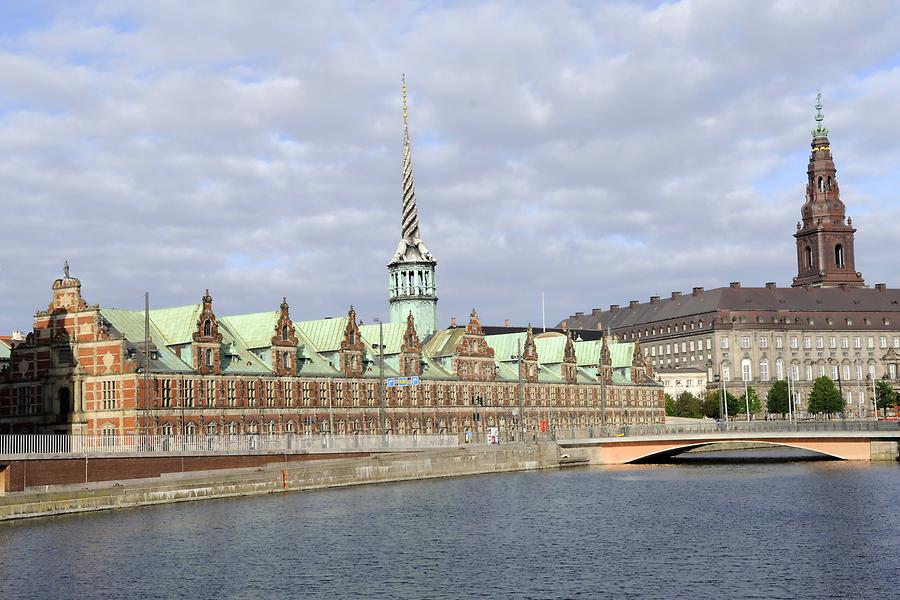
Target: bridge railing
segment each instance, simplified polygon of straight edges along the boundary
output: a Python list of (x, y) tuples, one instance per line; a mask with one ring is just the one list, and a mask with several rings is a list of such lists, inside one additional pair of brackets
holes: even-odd
[(733, 432), (761, 433), (780, 432), (859, 432), (900, 431), (900, 425), (897, 421), (871, 420), (833, 420), (829, 421), (743, 421), (718, 422), (713, 421), (687, 424), (649, 425), (630, 425), (584, 428), (558, 428), (554, 430), (554, 437), (558, 439), (573, 439), (689, 434)]
[(91, 436), (45, 434), (0, 434), (0, 457), (21, 455), (54, 454), (100, 455), (109, 454), (170, 454), (174, 455), (190, 453), (210, 454), (269, 453), (309, 453), (407, 451), (459, 447), (458, 435), (321, 435), (311, 436), (286, 434), (280, 435), (157, 435)]

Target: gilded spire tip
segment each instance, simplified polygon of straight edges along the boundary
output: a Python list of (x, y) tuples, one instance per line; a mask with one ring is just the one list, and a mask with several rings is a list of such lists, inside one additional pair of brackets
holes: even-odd
[(403, 114), (404, 126), (408, 125), (407, 124), (407, 88), (405, 80), (405, 72), (402, 76), (402, 92)]

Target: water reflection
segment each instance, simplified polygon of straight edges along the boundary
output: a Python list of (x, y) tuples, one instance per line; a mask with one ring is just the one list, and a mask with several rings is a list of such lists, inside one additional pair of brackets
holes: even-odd
[(900, 569), (900, 539), (895, 516), (900, 467), (817, 460), (799, 451), (774, 448), (749, 451), (684, 455), (667, 463), (483, 476), (336, 489), (284, 495), (163, 506), (0, 525), (0, 598), (241, 598), (350, 597), (373, 598), (571, 598), (887, 598), (895, 596), (893, 580)]

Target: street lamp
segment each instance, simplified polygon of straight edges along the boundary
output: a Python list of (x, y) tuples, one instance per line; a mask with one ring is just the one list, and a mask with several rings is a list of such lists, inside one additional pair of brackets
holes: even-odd
[[(838, 363), (837, 367), (837, 380), (839, 388), (839, 392), (841, 399), (841, 414), (842, 420), (846, 420), (846, 408), (845, 401), (843, 396), (841, 380), (840, 366)], [(833, 357), (828, 357), (827, 361), (829, 365), (833, 365)]]
[(858, 416), (860, 420), (862, 420), (864, 411), (863, 397), (860, 388), (860, 382), (862, 373), (861, 366), (861, 361), (858, 357), (856, 360), (855, 358), (856, 374), (857, 399), (858, 407)]
[(522, 378), (522, 361), (523, 359), (521, 346), (521, 342), (520, 338), (517, 342), (517, 354), (511, 358), (517, 359), (517, 388), (519, 408), (519, 413), (520, 435), (521, 443), (525, 444), (525, 415), (524, 388)]
[(379, 408), (380, 430), (382, 435), (385, 435), (386, 427), (384, 377), (384, 355), (383, 332), (383, 323), (378, 317), (373, 320), (379, 324), (379, 343), (372, 346), (379, 350), (379, 382), (378, 386), (379, 392)]

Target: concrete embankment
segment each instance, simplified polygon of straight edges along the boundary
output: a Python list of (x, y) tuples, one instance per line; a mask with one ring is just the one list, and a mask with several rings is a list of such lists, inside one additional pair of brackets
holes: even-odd
[(559, 466), (559, 449), (553, 442), (527, 445), (473, 446), (456, 449), (382, 454), (360, 457), (269, 464), (262, 467), (164, 474), (159, 477), (136, 480), (112, 481), (87, 485), (49, 486), (39, 491), (32, 489), (0, 496), (0, 521), (202, 499), (262, 494), (374, 483), (551, 468)]

